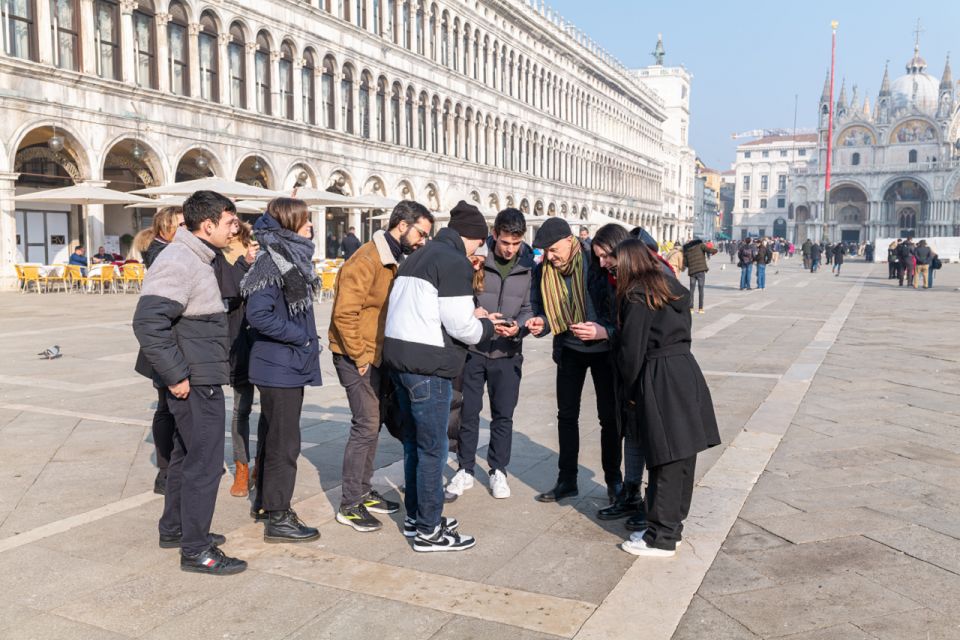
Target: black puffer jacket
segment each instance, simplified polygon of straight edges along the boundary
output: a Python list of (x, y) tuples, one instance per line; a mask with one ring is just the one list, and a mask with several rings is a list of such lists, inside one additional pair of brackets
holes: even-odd
[(226, 315), (212, 264), (216, 254), (215, 250), (182, 227), (177, 232), (174, 241), (163, 250), (147, 273), (133, 319), (133, 329), (140, 346), (136, 367), (137, 373), (152, 378), (157, 387), (171, 386), (189, 377), (191, 385), (221, 385), (229, 383), (229, 340)]
[(483, 267), (484, 273), (484, 291), (476, 295), (477, 305), (492, 313), (497, 312), (508, 318), (514, 318), (521, 329), (515, 338), (500, 337), (495, 334), (490, 340), (469, 347), (469, 351), (491, 358), (509, 357), (519, 353), (522, 348), (522, 339), (528, 331), (522, 325), (533, 316), (530, 298), (532, 275), (535, 265), (530, 247), (524, 243), (521, 247), (516, 261), (506, 279), (503, 279), (496, 265), (496, 259), (494, 251), (495, 242), (493, 238), (488, 238), (487, 243), (488, 253)]

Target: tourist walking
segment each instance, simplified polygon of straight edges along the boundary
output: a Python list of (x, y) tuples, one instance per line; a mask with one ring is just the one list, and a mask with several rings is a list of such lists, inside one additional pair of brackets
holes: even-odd
[(930, 246), (931, 253), (932, 253), (930, 265), (928, 271), (928, 279), (927, 284), (928, 288), (932, 288), (934, 281), (934, 273), (942, 267), (942, 263), (934, 247)]
[(833, 265), (832, 270), (836, 278), (839, 277), (841, 268), (844, 261), (844, 255), (846, 251), (845, 245), (842, 243), (838, 243), (832, 248), (833, 258)]
[(614, 253), (617, 263), (617, 317), (620, 328), (615, 353), (619, 392), (626, 420), (625, 428), (640, 440), (649, 467), (646, 500), (647, 528), (634, 533), (620, 546), (627, 552), (639, 556), (669, 557), (675, 554), (691, 504), (697, 453), (721, 443), (709, 389), (698, 365), (690, 351), (691, 335), (688, 293), (679, 283), (665, 276), (640, 242), (628, 240), (618, 246)]
[(803, 269), (811, 269), (811, 253), (813, 245), (812, 241), (808, 238), (804, 240), (801, 246), (801, 250), (803, 261)]
[(212, 264), (218, 250), (227, 247), (236, 220), (234, 203), (212, 191), (197, 191), (183, 204), (185, 228), (180, 228), (169, 246), (158, 256), (147, 273), (133, 319), (133, 329), (140, 346), (135, 371), (152, 379), (156, 387), (165, 389), (167, 407), (175, 420), (174, 445), (168, 466), (163, 514), (159, 522), (159, 545), (165, 548), (181, 548), (181, 570), (218, 575), (236, 574), (246, 569), (246, 562), (227, 556), (218, 548), (226, 539), (210, 531), (223, 464), (225, 409), (222, 385), (229, 383), (229, 348), (226, 316)]
[(926, 240), (920, 240), (915, 250), (916, 268), (916, 273), (913, 287), (917, 288), (918, 284), (922, 284), (923, 289), (929, 288), (929, 279), (930, 267), (933, 260), (934, 253), (927, 244)]
[(694, 239), (683, 245), (683, 254), (689, 278), (690, 302), (690, 310), (693, 310), (694, 298), (694, 290), (698, 291), (698, 300), (697, 313), (704, 314), (704, 298), (705, 278), (709, 268), (708, 263), (710, 255), (715, 255), (718, 251), (705, 243), (700, 239)]
[(265, 521), (264, 540), (268, 542), (304, 542), (316, 539), (321, 535), (316, 528), (306, 526), (291, 507), (301, 446), (300, 420), (305, 386), (321, 386), (320, 351), (313, 306), (315, 292), (319, 290), (320, 282), (312, 263), (314, 248), (310, 215), (306, 203), (299, 199), (277, 198), (268, 203), (266, 212), (255, 221), (254, 232), (262, 250), (241, 283), (241, 290), (247, 301), (246, 317), (252, 330), (248, 380), (257, 386), (260, 396), (261, 412), (257, 431), (256, 494), (251, 514), (255, 519)]
[(389, 295), (399, 267), (406, 257), (424, 246), (431, 233), (434, 217), (422, 204), (405, 199), (397, 204), (390, 215), (387, 230), (379, 230), (339, 270), (334, 296), (328, 339), (339, 381), (345, 390), (352, 417), (350, 431), (343, 455), (341, 499), (335, 520), (362, 532), (377, 531), (383, 524), (369, 512), (388, 514), (398, 512), (400, 504), (384, 499), (371, 485), (381, 422), (380, 401), (385, 372), (382, 367), (382, 353)]
[(361, 244), (360, 240), (356, 236), (354, 227), (349, 227), (348, 231), (342, 240), (341, 245), (344, 261), (349, 260), (356, 252), (360, 248)]
[(815, 273), (819, 270), (822, 252), (822, 246), (817, 243), (811, 243), (809, 251), (809, 267), (811, 273)]
[(744, 239), (738, 251), (738, 265), (741, 269), (740, 290), (752, 290), (751, 283), (752, 268), (756, 257), (756, 246), (752, 243), (752, 239), (748, 237)]
[(434, 240), (405, 260), (400, 267), (390, 295), (386, 322), (383, 360), (391, 368), (404, 429), (405, 509), (404, 534), (414, 538), (413, 549), (419, 552), (461, 551), (475, 546), (475, 538), (456, 532), (459, 522), (443, 518), (444, 493), (442, 472), (447, 460), (448, 444), (448, 425), (453, 379), (463, 371), (466, 355), (465, 345), (475, 345), (491, 338), (499, 317), (474, 306), (473, 269), (468, 259), (482, 246), (488, 235), (487, 225), (477, 206), (460, 201), (452, 211), (448, 226), (440, 230)]
[(518, 209), (508, 208), (498, 213), (494, 223), (493, 236), (486, 241), (487, 254), (479, 271), (483, 276), (482, 290), (475, 295), (477, 306), (488, 312), (502, 315), (505, 322), (496, 326), (495, 335), (491, 340), (469, 347), (463, 371), (461, 421), (456, 440), (458, 470), (446, 487), (446, 493), (457, 497), (474, 485), (476, 460), (484, 386), (486, 385), (491, 414), (490, 437), (487, 454), (490, 492), (494, 498), (505, 499), (511, 495), (506, 473), (512, 451), (513, 415), (518, 402), (523, 363), (522, 340), (527, 333), (524, 325), (533, 315), (530, 299), (532, 275), (535, 265), (531, 248), (522, 240), (527, 228), (524, 216)]
[(534, 317), (527, 321), (526, 327), (535, 337), (553, 333), (553, 359), (557, 366), (556, 388), (559, 449), (558, 478), (553, 488), (536, 496), (537, 501), (551, 502), (578, 495), (579, 418), (583, 388), (588, 370), (592, 378), (596, 395), (596, 404), (601, 430), (601, 457), (608, 498), (612, 501), (620, 491), (622, 482), (621, 464), (622, 452), (617, 424), (613, 384), (613, 374), (609, 359), (610, 339), (615, 331), (611, 318), (612, 287), (605, 273), (591, 267), (591, 260), (584, 246), (571, 232), (569, 224), (561, 218), (551, 217), (538, 229), (533, 246), (545, 250), (545, 258), (534, 273), (531, 295)]
[[(758, 290), (765, 290), (765, 273), (767, 265), (771, 263), (772, 259), (772, 254), (768, 242), (765, 240), (758, 242), (755, 258), (754, 257), (757, 273), (756, 281)], [(692, 289), (691, 291), (691, 305), (692, 303)]]

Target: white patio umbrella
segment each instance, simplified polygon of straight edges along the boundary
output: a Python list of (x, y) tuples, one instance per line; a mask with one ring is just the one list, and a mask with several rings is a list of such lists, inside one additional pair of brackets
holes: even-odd
[(386, 209), (391, 210), (401, 201), (396, 199), (373, 194), (366, 194), (352, 199), (354, 202), (353, 208), (366, 209)]
[[(181, 207), (188, 196), (164, 196), (156, 199), (151, 199), (145, 204), (134, 204), (128, 205), (124, 208), (154, 208), (158, 209), (168, 207)], [(251, 201), (247, 200), (234, 202), (238, 213), (247, 213), (251, 214), (262, 213), (265, 208), (265, 203), (261, 201)]]
[(67, 187), (23, 194), (15, 197), (16, 201), (24, 201), (54, 204), (79, 205), (122, 205), (130, 203), (147, 204), (152, 203), (150, 199), (129, 193), (93, 186), (83, 183)]
[(133, 192), (142, 195), (177, 195), (188, 196), (199, 190), (207, 190), (214, 191), (228, 198), (237, 198), (263, 200), (288, 195), (288, 193), (273, 191), (253, 186), (240, 182), (217, 177), (209, 177), (188, 181), (175, 183), (138, 190)]
[(296, 195), (290, 196), (304, 201), (310, 205), (335, 208), (358, 208), (358, 198), (343, 195), (327, 191), (316, 189), (303, 187), (296, 190)]
[(617, 224), (629, 230), (633, 229), (634, 226), (624, 221), (618, 220), (610, 216), (597, 211), (591, 210), (589, 213), (588, 221), (581, 221), (581, 225), (600, 226), (612, 223)]

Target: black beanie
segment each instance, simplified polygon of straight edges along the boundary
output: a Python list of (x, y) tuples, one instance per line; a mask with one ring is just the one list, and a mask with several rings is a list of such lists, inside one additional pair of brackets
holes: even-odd
[(567, 221), (561, 218), (555, 217), (549, 217), (538, 230), (534, 238), (533, 247), (539, 249), (546, 249), (562, 239), (569, 237), (573, 235), (571, 228)]
[(450, 211), (450, 219), (448, 227), (458, 232), (462, 238), (485, 240), (489, 234), (488, 226), (483, 216), (477, 207), (462, 200)]

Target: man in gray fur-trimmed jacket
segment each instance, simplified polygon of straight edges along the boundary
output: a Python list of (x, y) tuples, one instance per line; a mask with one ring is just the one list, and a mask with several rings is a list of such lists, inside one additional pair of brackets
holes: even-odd
[(232, 201), (212, 191), (197, 191), (184, 202), (184, 227), (179, 228), (172, 243), (159, 255), (147, 273), (132, 322), (140, 347), (135, 371), (152, 379), (158, 388), (165, 388), (168, 407), (175, 419), (174, 447), (169, 464), (164, 510), (159, 523), (159, 543), (162, 548), (181, 548), (181, 570), (216, 575), (227, 575), (242, 572), (247, 563), (227, 556), (217, 547), (226, 539), (209, 531), (223, 469), (225, 407), (222, 385), (229, 383), (229, 341), (225, 308), (212, 264), (217, 252), (227, 246), (238, 222)]

